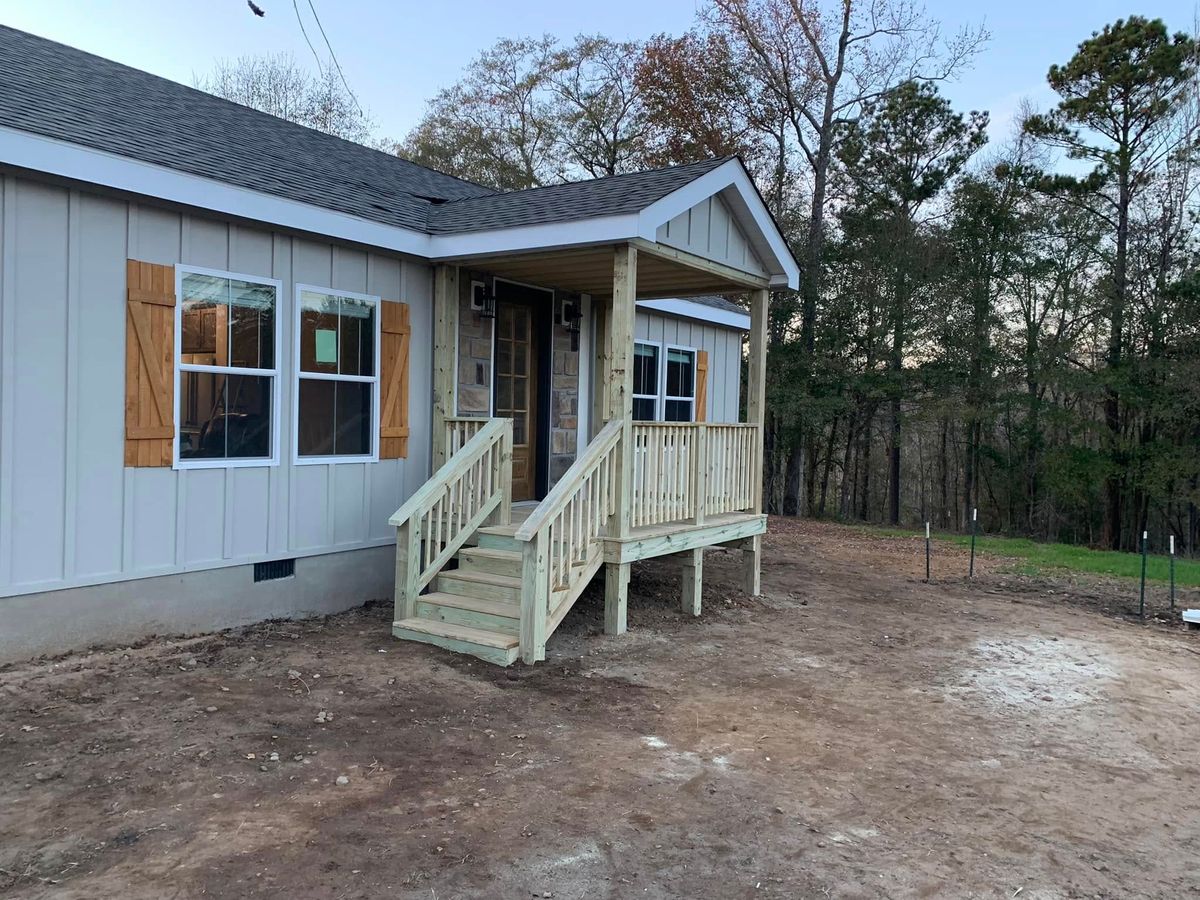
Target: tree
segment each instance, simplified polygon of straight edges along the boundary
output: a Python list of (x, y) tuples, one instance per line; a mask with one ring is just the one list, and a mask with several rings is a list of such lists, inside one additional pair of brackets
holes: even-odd
[(196, 88), (223, 98), (302, 125), (365, 145), (371, 141), (375, 125), (346, 88), (331, 65), (325, 65), (319, 75), (314, 76), (286, 52), (219, 61), (208, 75), (193, 80)]
[(927, 246), (918, 232), (922, 212), (947, 187), (986, 140), (987, 114), (971, 113), (968, 119), (955, 112), (931, 82), (907, 81), (865, 106), (862, 119), (844, 127), (838, 155), (849, 185), (851, 209), (847, 218), (861, 228), (878, 229), (885, 237), (889, 259), (891, 347), (889, 353), (891, 426), (889, 485), (889, 522), (900, 523), (902, 413), (905, 360), (917, 321), (920, 290), (929, 279)]
[(1063, 100), (1047, 115), (1030, 117), (1025, 127), (1033, 135), (1065, 150), (1069, 158), (1092, 162), (1095, 168), (1085, 177), (1059, 176), (1047, 179), (1047, 186), (1072, 193), (1109, 227), (1114, 243), (1109, 290), (1107, 358), (1108, 382), (1104, 407), (1112, 464), (1106, 482), (1104, 542), (1116, 550), (1122, 546), (1122, 505), (1125, 460), (1121, 451), (1121, 386), (1128, 300), (1128, 265), (1131, 207), (1162, 164), (1179, 149), (1180, 141), (1195, 143), (1194, 129), (1182, 136), (1165, 125), (1176, 110), (1195, 71), (1196, 42), (1183, 32), (1170, 36), (1162, 21), (1134, 16), (1108, 26), (1080, 44), (1077, 52), (1065, 66), (1051, 66), (1047, 81)]

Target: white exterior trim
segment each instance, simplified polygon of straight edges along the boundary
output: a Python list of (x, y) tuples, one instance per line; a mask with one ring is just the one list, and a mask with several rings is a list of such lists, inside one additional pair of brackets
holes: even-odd
[(0, 162), (15, 166), (291, 229), (424, 257), (430, 256), (430, 236), (420, 232), (374, 222), (301, 202), (287, 199), (99, 150), (6, 127), (0, 125)]
[(641, 238), (654, 243), (658, 227), (708, 197), (720, 193), (745, 228), (753, 247), (772, 271), (771, 286), (798, 288), (800, 273), (783, 238), (740, 161), (730, 160), (636, 213), (466, 233), (434, 235), (369, 220), (104, 151), (0, 125), (0, 163), (286, 228), (399, 252), (437, 261), (475, 256), (601, 244)]
[(637, 308), (646, 310), (665, 313), (738, 329), (744, 331), (750, 331), (750, 317), (748, 313), (744, 314), (715, 308), (688, 299), (660, 299), (658, 300), (637, 300)]

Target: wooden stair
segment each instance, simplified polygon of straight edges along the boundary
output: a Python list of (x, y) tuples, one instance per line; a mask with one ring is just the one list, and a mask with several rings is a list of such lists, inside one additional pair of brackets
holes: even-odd
[(435, 645), (457, 652), (469, 654), (504, 667), (515, 661), (519, 653), (521, 556), (518, 543), (512, 538), (515, 528), (509, 527), (480, 528), (476, 535), (479, 545), (463, 547), (455, 556), (459, 567), (442, 571), (436, 578), (436, 590), (419, 596), (416, 617), (393, 622), (393, 633), (396, 637)]

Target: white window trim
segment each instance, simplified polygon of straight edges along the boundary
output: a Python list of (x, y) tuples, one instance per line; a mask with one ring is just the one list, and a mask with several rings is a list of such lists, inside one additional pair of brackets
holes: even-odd
[[(381, 327), (381, 297), (297, 282), (295, 286), (293, 312), (294, 352), (292, 414), (293, 433), (292, 446), (292, 462), (296, 465), (321, 465), (377, 462), (379, 458), (380, 405)], [(301, 304), (304, 291), (371, 303), (375, 309), (375, 346), (374, 350), (375, 372), (374, 376), (364, 376), (301, 372)], [(371, 453), (363, 455), (302, 456), (299, 452), (299, 412), (300, 384), (301, 379), (373, 383), (372, 404)]]
[(642, 420), (637, 419), (633, 421), (648, 421), (657, 422), (662, 420), (663, 410), (663, 392), (665, 388), (664, 380), (665, 370), (662, 364), (665, 358), (664, 345), (660, 342), (650, 340), (634, 339), (636, 360), (636, 346), (639, 344), (656, 348), (657, 354), (657, 394), (633, 394), (633, 400), (640, 400), (652, 399), (655, 403), (654, 417), (649, 420)]
[[(283, 281), (261, 276), (181, 264), (175, 265), (174, 354), (174, 415), (173, 466), (175, 470), (279, 466), (280, 461), (281, 401), (281, 333)], [(182, 349), (183, 279), (186, 274), (206, 275), (275, 287), (276, 298), (274, 330), (274, 369), (263, 369), (227, 366), (207, 366), (181, 363)], [(180, 424), (182, 375), (184, 371), (214, 372), (224, 374), (272, 377), (271, 457), (226, 459), (180, 459), (181, 428)]]
[[(698, 357), (698, 349), (690, 346), (674, 344), (664, 344), (662, 355), (661, 393), (662, 401), (660, 415), (661, 421), (665, 421), (666, 405), (668, 401), (689, 401), (691, 405), (691, 413), (688, 422), (695, 422)], [(692, 385), (693, 391), (691, 396), (667, 395), (667, 369), (669, 353), (673, 350), (691, 352), (693, 374)]]

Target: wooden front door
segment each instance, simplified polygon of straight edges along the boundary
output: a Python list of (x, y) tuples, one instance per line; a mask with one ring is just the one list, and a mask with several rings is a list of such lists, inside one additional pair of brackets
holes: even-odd
[(495, 416), (513, 419), (512, 499), (516, 501), (536, 499), (536, 458), (538, 431), (536, 336), (534, 312), (530, 305), (507, 302), (497, 304), (495, 351)]

